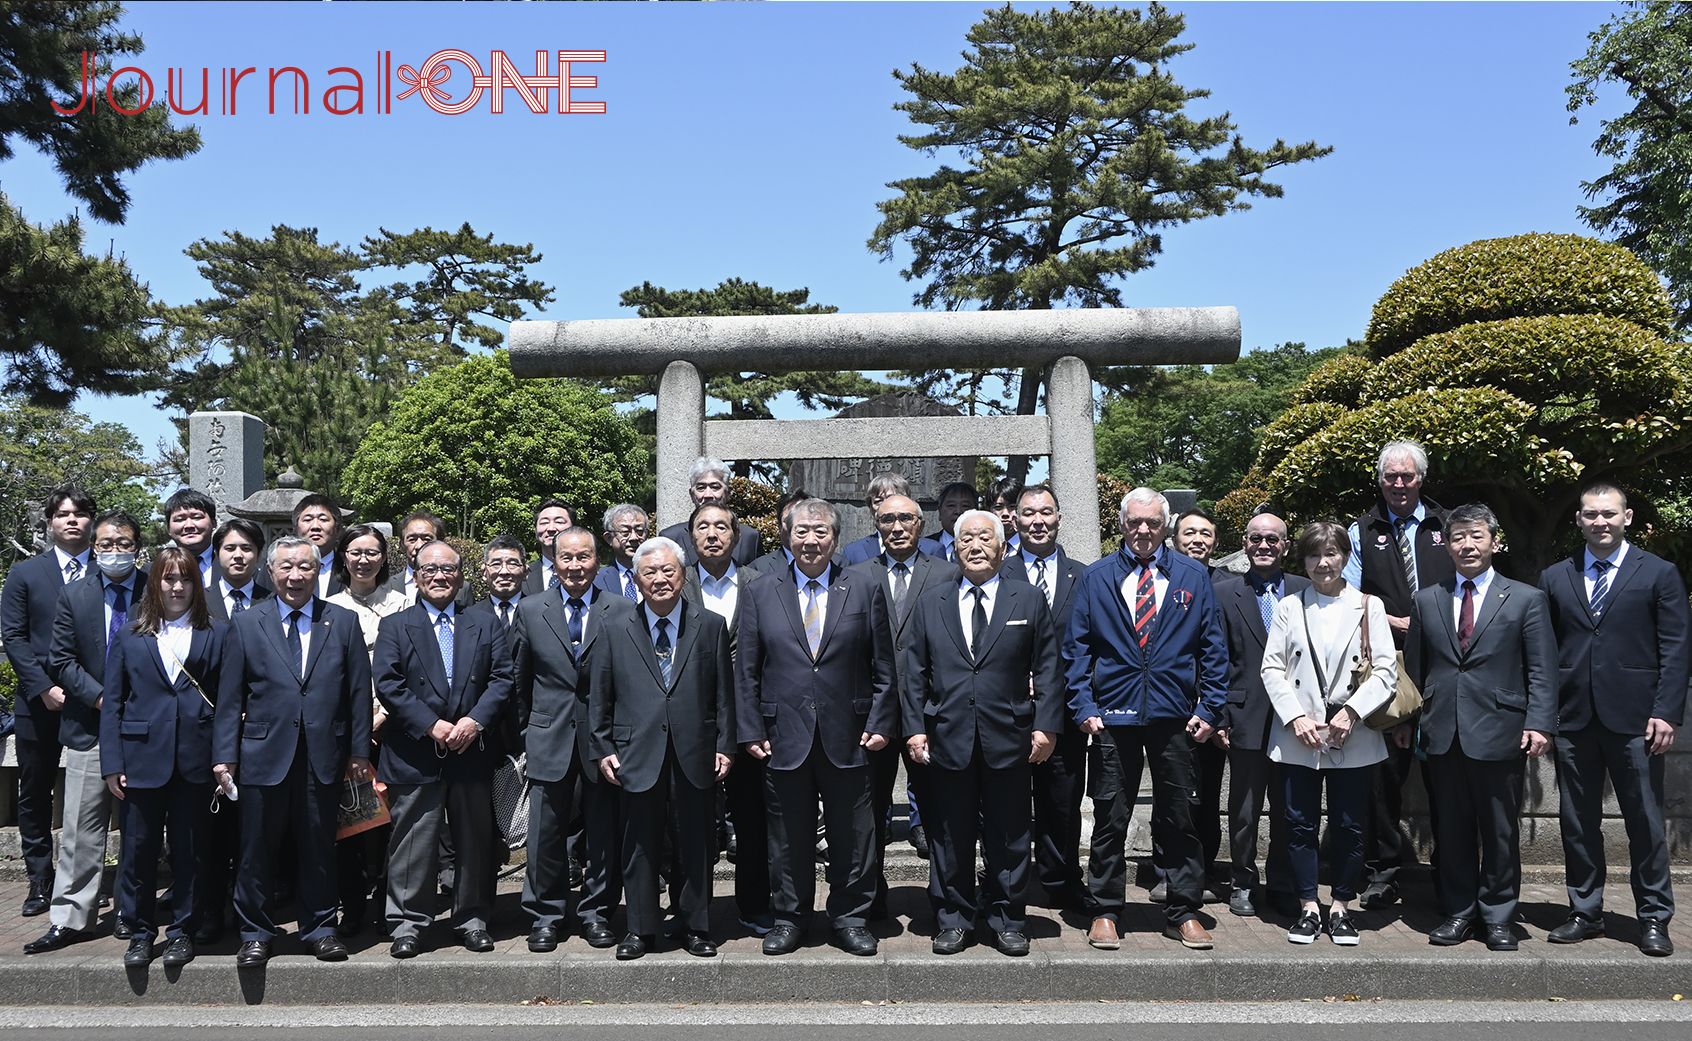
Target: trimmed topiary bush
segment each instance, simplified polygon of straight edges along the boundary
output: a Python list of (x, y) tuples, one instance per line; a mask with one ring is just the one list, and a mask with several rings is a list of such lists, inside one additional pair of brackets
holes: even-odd
[(1358, 404), (1364, 380), (1371, 367), (1371, 360), (1355, 354), (1341, 354), (1320, 365), (1309, 374), (1292, 396), (1291, 403), (1297, 405), (1324, 402), (1351, 407)]

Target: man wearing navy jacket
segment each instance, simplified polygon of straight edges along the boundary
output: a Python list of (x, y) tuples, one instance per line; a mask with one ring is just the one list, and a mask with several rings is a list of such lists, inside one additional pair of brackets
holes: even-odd
[(1613, 786), (1629, 839), (1632, 886), (1641, 929), (1640, 948), (1647, 955), (1666, 956), (1674, 951), (1666, 929), (1674, 910), (1664, 819), (1664, 758), (1684, 720), (1689, 668), (1689, 616), (1686, 590), (1674, 565), (1626, 541), (1625, 532), (1633, 517), (1624, 492), (1604, 481), (1584, 490), (1575, 519), (1586, 543), (1573, 559), (1561, 561), (1542, 573), (1539, 587), (1547, 594), (1559, 650), (1560, 700), (1555, 740), (1570, 917), (1547, 937), (1555, 943), (1572, 943), (1603, 934), (1604, 840), (1601, 830), (1603, 783), (1606, 775)]
[[(1221, 616), (1207, 568), (1163, 545), (1171, 520), (1167, 499), (1150, 488), (1136, 488), (1124, 497), (1121, 508), (1123, 550), (1088, 567), (1081, 575), (1064, 644), (1071, 715), (1088, 735), (1109, 732), (1119, 752), (1121, 791), (1137, 791), (1141, 760), (1148, 760), (1154, 781), (1153, 828), (1163, 839), (1168, 862), (1166, 934), (1193, 949), (1209, 949), (1213, 941), (1198, 919), (1204, 879), (1202, 846), (1192, 820), (1193, 743), (1207, 741), (1225, 708), (1228, 658)], [(1096, 823), (1090, 854), (1089, 887), (1097, 907), (1088, 942), (1102, 950), (1120, 947), (1117, 922), (1124, 904), (1126, 886), (1125, 815)]]

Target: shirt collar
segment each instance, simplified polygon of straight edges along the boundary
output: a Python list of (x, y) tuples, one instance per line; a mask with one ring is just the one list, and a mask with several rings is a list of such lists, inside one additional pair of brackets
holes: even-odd
[(735, 584), (737, 576), (737, 565), (731, 560), (727, 569), (721, 579), (711, 576), (702, 563), (696, 565), (698, 577), (702, 588), (708, 585), (712, 588), (727, 587)]
[(1262, 595), (1265, 591), (1279, 591), (1283, 586), (1285, 575), (1278, 567), (1271, 577), (1267, 579), (1261, 579), (1254, 570), (1248, 570), (1246, 574), (1248, 581), (1258, 595)]
[(70, 560), (76, 560), (80, 566), (83, 574), (87, 574), (91, 558), (92, 550), (88, 549), (75, 556), (68, 554), (55, 545), (54, 551), (57, 555), (59, 569), (62, 574)]
[[(1167, 573), (1167, 554), (1173, 551), (1161, 544), (1151, 557), (1151, 567), (1155, 570), (1159, 570)], [(1130, 573), (1139, 569), (1139, 560), (1125, 544), (1119, 551), (1126, 562), (1127, 568)]]
[(255, 580), (251, 580), (245, 585), (241, 587), (232, 586), (224, 576), (219, 575), (219, 585), (224, 596), (230, 595), (230, 593), (238, 591), (242, 593), (250, 600), (254, 590)]
[[(1000, 579), (996, 573), (978, 587), (984, 591), (987, 600), (991, 600), (995, 598)], [(966, 594), (970, 590), (976, 588), (975, 584), (971, 582), (966, 578), (960, 578), (959, 592)]]
[(1471, 580), (1466, 580), (1460, 573), (1454, 576), (1455, 584), (1455, 594), (1459, 599), (1462, 595), (1462, 589), (1464, 581), (1473, 581), (1475, 586), (1475, 596), (1483, 596), (1486, 592), (1497, 573), (1494, 568), (1489, 567), (1485, 572)]
[[(831, 562), (815, 580), (826, 590), (831, 583), (834, 569)], [(800, 572), (795, 561), (792, 566), (792, 570), (797, 588), (803, 591), (807, 583), (812, 580)]]
[(903, 561), (898, 561), (893, 558), (884, 550), (881, 556), (882, 561), (885, 567), (891, 572), (897, 564), (903, 563), (908, 570), (914, 570), (915, 562), (920, 553), (914, 553)]
[(1410, 514), (1402, 518), (1383, 504), (1383, 513), (1389, 523), (1396, 525), (1400, 520), (1406, 521), (1408, 526), (1414, 526), (1425, 520), (1427, 513), (1424, 501), (1418, 500), (1417, 506)]
[(325, 573), (330, 571), (334, 565), (335, 555), (335, 551), (330, 551), (321, 555), (320, 562), (320, 574)]
[(658, 621), (661, 617), (669, 620), (672, 640), (679, 636), (681, 625), (683, 606), (680, 602), (667, 616), (658, 616), (644, 600), (641, 605), (641, 609), (645, 617), (647, 627), (650, 632), (655, 630)]
[(1589, 545), (1584, 548), (1584, 555), (1585, 571), (1591, 571), (1595, 561), (1600, 559), (1607, 560), (1612, 566), (1619, 567), (1625, 557), (1629, 544), (1625, 538), (1608, 557), (1600, 558), (1595, 555)]
[(416, 602), (423, 606), (428, 613), (431, 625), (438, 625), (440, 615), (444, 613), (450, 618), (455, 619), (456, 603), (449, 602), (444, 612), (420, 596)]
[(160, 620), (160, 629), (161, 635), (167, 630), (192, 631), (191, 614), (185, 613), (176, 620)]
[(514, 608), (523, 597), (523, 593), (520, 587), (509, 599), (503, 600), (490, 593), (490, 598), (493, 602), (497, 610), (498, 604), (508, 604)]

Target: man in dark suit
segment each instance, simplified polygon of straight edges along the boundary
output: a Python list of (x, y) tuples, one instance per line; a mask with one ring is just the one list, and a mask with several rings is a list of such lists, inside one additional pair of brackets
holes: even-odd
[(185, 487), (172, 494), (161, 507), (169, 535), (176, 544), (195, 556), (204, 588), (209, 592), (215, 588), (219, 573), (219, 566), (214, 547), (214, 533), (218, 526), (216, 504), (209, 496), (199, 490)]
[(317, 548), (320, 557), (317, 595), (320, 599), (329, 597), (345, 588), (345, 584), (334, 577), (335, 556), (343, 530), (341, 510), (330, 496), (322, 493), (310, 493), (296, 503), (293, 512), (294, 531), (297, 536), (307, 539)]
[[(726, 464), (715, 458), (699, 457), (690, 470), (689, 494), (695, 507), (708, 503), (726, 503), (728, 498), (730, 471)], [(761, 555), (761, 538), (756, 530), (741, 522), (737, 530), (737, 537), (731, 557), (737, 565), (748, 565)], [(664, 528), (660, 533), (682, 547), (685, 555), (684, 566), (692, 566), (695, 562), (686, 522)]]
[(535, 512), (534, 523), (535, 538), (540, 547), (540, 556), (526, 566), (526, 573), (523, 579), (522, 592), (526, 595), (534, 595), (556, 585), (556, 571), (553, 558), (553, 539), (562, 532), (576, 525), (575, 510), (560, 498), (548, 498), (541, 503)]
[[(1032, 766), (1035, 857), (1036, 871), (1048, 906), (1081, 910), (1089, 903), (1079, 859), (1088, 738), (1065, 712), (1051, 755)], [(1056, 495), (1046, 484), (1023, 488), (1016, 503), (1015, 521), (1020, 535), (1018, 551), (1007, 550), (1000, 576), (1008, 581), (1029, 583), (1040, 591), (1050, 610), (1059, 641), (1066, 630), (1077, 584), (1084, 568), (1068, 558), (1057, 542), (1062, 520)]]
[(488, 543), (483, 551), (482, 578), (489, 590), (489, 595), (471, 605), (470, 610), (488, 613), (496, 618), (509, 639), (517, 607), (527, 594), (523, 589), (530, 566), (525, 562), (523, 545), (511, 535), (500, 535)]
[[(902, 689), (911, 667), (908, 657), (913, 607), (927, 590), (956, 583), (957, 567), (919, 550), (923, 515), (919, 505), (906, 495), (893, 495), (882, 498), (876, 518), (881, 554), (850, 569), (867, 576), (886, 593), (895, 648), (896, 680)], [(884, 854), (888, 842), (892, 799), (900, 758), (905, 756), (911, 844), (924, 860), (932, 853), (919, 805), (926, 767), (910, 758), (901, 741), (892, 740), (887, 748), (870, 755), (878, 853)], [(887, 887), (884, 870), (879, 872), (876, 911), (884, 910)]]
[[(902, 474), (886, 473), (873, 477), (867, 488), (867, 503), (873, 520), (879, 516), (883, 502), (893, 496), (912, 499), (910, 483)], [(877, 530), (843, 547), (839, 553), (848, 566), (853, 566), (885, 555), (886, 549), (877, 521)], [(915, 546), (916, 551), (930, 555), (938, 555), (942, 551), (939, 542), (926, 538), (919, 538)], [(916, 531), (921, 535), (921, 511), (919, 507)]]
[[(1017, 957), (1029, 953), (1024, 895), (1030, 884), (1030, 766), (1049, 757), (1066, 708), (1057, 640), (1044, 596), (1029, 583), (1002, 580), (1003, 529), (996, 515), (978, 510), (964, 513), (953, 527), (963, 581), (924, 593), (915, 607), (907, 675), (901, 689), (906, 742), (913, 758), (928, 765), (927, 798), (932, 835), (929, 894), (939, 927), (931, 945), (935, 954), (960, 953), (977, 925), (985, 924), (1000, 952)], [(984, 885), (978, 904), (974, 853), (979, 840), (984, 854)]]
[(682, 599), (683, 569), (680, 547), (661, 536), (643, 544), (634, 557), (643, 596), (642, 607), (615, 620), (603, 635), (604, 646), (593, 662), (589, 706), (593, 750), (603, 779), (620, 790), (623, 831), (623, 862), (628, 932), (616, 950), (618, 960), (635, 960), (654, 947), (663, 920), (659, 900), (659, 875), (667, 820), (672, 809), (676, 823), (675, 870), (681, 881), (678, 907), (684, 949), (696, 956), (713, 957), (717, 950), (708, 933), (716, 832), (716, 787), (729, 773), (735, 746), (732, 662), (727, 627), (719, 615)]
[(268, 910), (275, 893), (276, 861), (290, 831), (297, 861), (296, 914), (303, 942), (320, 961), (345, 960), (348, 950), (335, 931), (338, 898), (335, 834), (343, 777), (362, 783), (370, 778), (371, 666), (359, 621), (351, 612), (315, 597), (320, 573), (316, 545), (300, 536), (285, 536), (270, 546), (269, 573), (277, 595), (234, 617), (227, 632), (214, 727), (214, 776), (222, 788), (238, 785), (242, 850), (234, 898), (242, 942), (235, 962), (241, 967), (264, 965), (277, 930)]
[(1270, 809), (1270, 846), (1264, 875), (1271, 902), (1289, 914), (1296, 909), (1285, 841), (1284, 793), (1277, 766), (1268, 757), (1270, 727), (1277, 722), (1260, 674), (1268, 628), (1276, 604), (1286, 595), (1296, 595), (1311, 584), (1307, 578), (1286, 575), (1280, 567), (1292, 544), (1286, 522), (1271, 513), (1260, 513), (1248, 522), (1244, 541), (1251, 568), (1245, 576), (1219, 575), (1214, 584), (1222, 614), (1229, 652), (1228, 707), (1217, 738), (1226, 752), (1229, 768), (1229, 816), (1232, 877), (1229, 907), (1233, 914), (1249, 917), (1257, 914), (1252, 893), (1259, 881), (1256, 857), (1259, 824), (1266, 795)]
[(55, 877), (51, 827), (53, 795), (62, 747), (58, 735), (66, 695), (50, 665), (52, 630), (59, 597), (64, 587), (92, 573), (91, 545), (96, 504), (88, 494), (74, 484), (56, 487), (45, 502), (47, 529), (52, 545), (48, 551), (13, 565), (0, 592), (0, 639), (17, 679), (13, 707), (15, 718), (14, 738), (18, 767), (17, 820), (21, 850), (29, 880), (29, 891), (21, 910), (25, 917), (47, 912)]
[(525, 598), (517, 611), (513, 631), (515, 715), (526, 746), (530, 796), (528, 860), (521, 905), (532, 921), (528, 949), (540, 953), (556, 950), (568, 908), (570, 880), (567, 845), (573, 807), (579, 799), (583, 821), (581, 844), (584, 879), (575, 914), (583, 937), (595, 948), (611, 947), (617, 940), (608, 924), (622, 893), (619, 814), (617, 788), (601, 781), (592, 759), (588, 719), (589, 667), (608, 625), (635, 611), (627, 599), (597, 587), (598, 557), (594, 537), (587, 528), (568, 529), (556, 536), (553, 559), (561, 581), (556, 587)]
[(956, 563), (954, 535), (955, 521), (965, 512), (979, 507), (979, 495), (974, 486), (968, 482), (961, 481), (949, 484), (941, 489), (938, 499), (938, 519), (942, 529), (934, 538), (942, 548), (935, 555), (951, 563)]
[[(1352, 552), (1343, 574), (1348, 585), (1381, 599), (1400, 652), (1403, 648), (1415, 593), (1450, 579), (1455, 571), (1444, 543), (1447, 511), (1422, 495), (1429, 464), (1425, 450), (1414, 441), (1394, 441), (1381, 448), (1377, 462), (1378, 503), (1349, 526)], [(1414, 862), (1413, 847), (1401, 828), (1402, 791), (1416, 756), (1410, 747), (1413, 725), (1405, 724), (1389, 736), (1386, 758), (1375, 765), (1373, 803), (1365, 828), (1365, 873), (1368, 883), (1358, 902), (1363, 909), (1381, 909), (1398, 900), (1397, 874), (1407, 858)], [(1438, 834), (1438, 810), (1424, 762), (1422, 771), (1429, 798), (1430, 827)], [(1437, 885), (1437, 845), (1432, 857)]]
[[(768, 856), (768, 826), (763, 763), (744, 755), (722, 784), (724, 817), (734, 828), (731, 847), (735, 868), (735, 897), (741, 923), (756, 935), (766, 935), (773, 924)], [(685, 570), (682, 597), (718, 615), (728, 628), (731, 662), (736, 649), (742, 591), (748, 583), (763, 576), (759, 572), (734, 564), (731, 555), (739, 518), (726, 505), (706, 504), (695, 508), (688, 524), (697, 563)]]
[(217, 578), (207, 589), (207, 608), (212, 618), (225, 621), (275, 594), (260, 572), (259, 563), (263, 553), (264, 541), (262, 526), (244, 518), (232, 518), (223, 523), (214, 534), (212, 543), (217, 562)]
[(464, 580), (461, 557), (449, 544), (436, 541), (418, 553), (419, 602), (382, 620), (374, 650), (373, 675), (376, 693), (392, 721), (384, 742), (383, 762), (394, 829), (389, 848), (387, 918), (394, 938), (389, 953), (399, 959), (419, 954), (422, 931), (434, 920), (441, 828), (449, 827), (455, 867), (452, 924), (467, 951), (484, 952), (494, 949), (488, 926), (492, 914), (496, 883), (489, 817), (492, 772), (503, 753), (497, 730), (510, 697), (512, 660), (504, 627), (491, 612), (458, 611), (455, 604)]
[(604, 537), (612, 552), (612, 564), (600, 570), (595, 580), (595, 587), (621, 596), (635, 604), (639, 603), (640, 595), (633, 571), (633, 553), (649, 536), (649, 519), (646, 512), (633, 504), (625, 503), (609, 508), (604, 519)]
[(1460, 944), (1477, 933), (1477, 917), (1489, 950), (1516, 950), (1511, 927), (1520, 886), (1519, 821), (1527, 757), (1545, 754), (1557, 722), (1556, 644), (1546, 595), (1538, 589), (1500, 576), (1491, 568), (1499, 531), (1497, 518), (1484, 503), (1455, 508), (1446, 518), (1445, 534), (1456, 573), (1452, 579), (1416, 594), (1405, 649), (1407, 672), (1424, 697), (1418, 735), (1440, 812), (1436, 834), (1441, 899), (1447, 920), (1429, 933), (1430, 944), (1445, 946)]
[[(1086, 568), (1078, 587), (1064, 644), (1071, 711), (1080, 728), (1091, 736), (1110, 728), (1121, 776), (1111, 779), (1121, 793), (1137, 792), (1142, 761), (1149, 760), (1153, 781), (1153, 830), (1164, 845), (1167, 873), (1166, 934), (1192, 949), (1210, 949), (1213, 940), (1198, 919), (1204, 882), (1202, 846), (1192, 820), (1193, 744), (1206, 741), (1225, 710), (1228, 660), (1221, 618), (1208, 572), (1202, 565), (1163, 546), (1171, 520), (1167, 499), (1150, 488), (1136, 488), (1124, 497), (1121, 508), (1122, 550)], [(1088, 941), (1100, 950), (1120, 947), (1117, 925), (1126, 891), (1125, 814), (1095, 822), (1090, 855), (1089, 884), (1095, 910)]]
[(874, 955), (878, 944), (865, 926), (876, 892), (875, 828), (868, 755), (883, 748), (897, 725), (894, 652), (885, 593), (865, 576), (837, 569), (832, 563), (839, 527), (836, 509), (824, 500), (810, 499), (794, 505), (789, 516), (794, 566), (745, 587), (736, 659), (739, 736), (749, 755), (766, 761), (770, 813), (775, 927), (764, 939), (765, 954), (785, 954), (797, 949), (814, 908), (817, 802), (821, 797), (827, 838), (829, 895), (826, 907), (837, 944), (853, 955)]
[(1664, 757), (1684, 720), (1692, 626), (1685, 589), (1676, 566), (1626, 541), (1625, 532), (1633, 517), (1624, 492), (1605, 481), (1584, 490), (1575, 518), (1586, 544), (1573, 559), (1561, 561), (1542, 573), (1539, 586), (1548, 596), (1560, 661), (1560, 706), (1555, 740), (1570, 917), (1547, 937), (1553, 942), (1570, 943), (1603, 935), (1604, 839), (1601, 829), (1604, 778), (1610, 778), (1627, 831), (1631, 856), (1630, 878), (1641, 928), (1640, 948), (1647, 955), (1666, 956), (1674, 951), (1666, 929), (1674, 909), (1664, 817)]
[(100, 774), (99, 724), (107, 653), (145, 590), (146, 572), (134, 566), (140, 535), (139, 524), (126, 512), (109, 510), (95, 519), (93, 527), (97, 567), (88, 575), (64, 588), (56, 606), (48, 666), (65, 692), (58, 735), (65, 749), (63, 820), (49, 913), (51, 926), (45, 935), (25, 945), (25, 953), (41, 953), (90, 936), (97, 917), (112, 799), (101, 775), (96, 791), (93, 775)]

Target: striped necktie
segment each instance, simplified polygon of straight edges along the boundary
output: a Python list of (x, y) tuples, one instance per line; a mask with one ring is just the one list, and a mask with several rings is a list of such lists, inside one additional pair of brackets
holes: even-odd
[(1608, 560), (1595, 560), (1592, 567), (1596, 574), (1594, 579), (1590, 597), (1590, 607), (1592, 614), (1596, 617), (1601, 616), (1610, 584), (1610, 573), (1614, 565)]
[(822, 614), (819, 601), (822, 586), (816, 579), (811, 579), (805, 585), (806, 599), (803, 616), (804, 628), (811, 655), (815, 659), (820, 646), (822, 623)]
[(1412, 544), (1408, 532), (1408, 526), (1412, 518), (1394, 518), (1398, 550), (1410, 590), (1413, 596), (1419, 589), (1417, 574)]
[(1153, 558), (1136, 558), (1141, 568), (1141, 573), (1136, 589), (1133, 619), (1137, 641), (1142, 650), (1147, 646), (1152, 629), (1152, 625), (1156, 612)]

